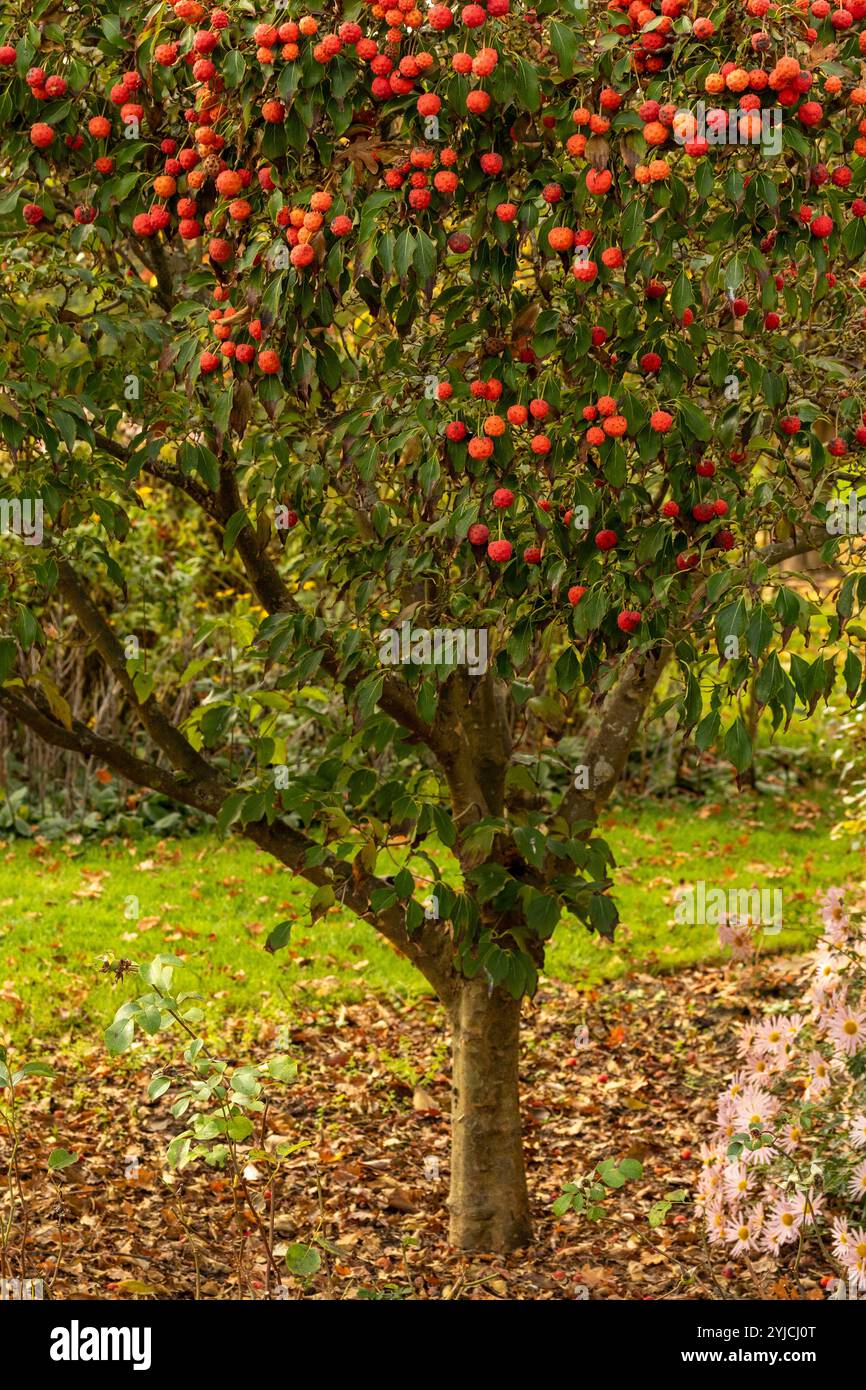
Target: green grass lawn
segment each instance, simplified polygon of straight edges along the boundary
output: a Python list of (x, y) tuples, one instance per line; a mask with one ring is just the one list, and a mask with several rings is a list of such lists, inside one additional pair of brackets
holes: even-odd
[[(26, 1040), (101, 1030), (131, 986), (114, 986), (98, 972), (102, 952), (139, 961), (163, 951), (185, 958), (187, 987), (208, 995), (224, 1014), (246, 1018), (291, 1012), (293, 998), (327, 1008), (374, 993), (404, 999), (424, 990), (424, 981), (369, 927), (336, 910), (313, 926), (306, 910), (310, 890), (249, 844), (204, 836), (174, 841), (139, 840), (111, 846), (23, 841), (0, 843), (0, 1037), (21, 1044)], [(602, 828), (619, 861), (615, 891), (623, 920), (611, 945), (570, 920), (561, 923), (548, 959), (548, 973), (584, 987), (634, 968), (656, 971), (722, 956), (713, 927), (675, 923), (673, 893), (680, 884), (698, 881), (725, 888), (782, 887), (786, 929), (768, 941), (770, 949), (805, 947), (816, 933), (815, 896), (829, 885), (856, 882), (864, 876), (860, 856), (843, 840), (831, 840), (832, 803), (796, 795), (756, 797), (746, 793), (734, 803), (669, 799), (614, 806)], [(263, 950), (268, 931), (285, 918), (297, 919), (289, 948), (273, 956)], [(379, 871), (394, 872), (394, 865), (382, 860)], [(423, 860), (413, 866), (423, 876)]]

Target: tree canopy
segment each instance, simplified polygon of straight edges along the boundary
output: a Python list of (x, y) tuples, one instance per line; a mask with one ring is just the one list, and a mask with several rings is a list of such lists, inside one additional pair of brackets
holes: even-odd
[[(339, 900), (374, 921), (449, 1001), (475, 976), (515, 998), (534, 990), (545, 946), (563, 911), (611, 933), (610, 853), (593, 829), (649, 709), (672, 711), (700, 750), (721, 749), (739, 775), (752, 761), (751, 730), (737, 702), (746, 690), (776, 728), (809, 713), (841, 683), (853, 703), (866, 699), (857, 615), (866, 599), (858, 526), (830, 524), (863, 475), (866, 204), (866, 1), (721, 5), (699, 18), (685, 2), (589, 4), (314, 5), (71, 3), (60, 11), (49, 0), (4, 21), (0, 46), (0, 276), (0, 484), (8, 518), (29, 499), (45, 508), (43, 544), (6, 544), (0, 566), (0, 705), (43, 737), (237, 828), (315, 883), (314, 916)], [(72, 714), (50, 655), (83, 632), (125, 694), (130, 736), (120, 741)], [(159, 546), (202, 604), (193, 661), (146, 618), (142, 556), (155, 528)], [(835, 568), (835, 615), (810, 648), (821, 606), (780, 566), (814, 548)], [(314, 718), (324, 735), (315, 757), (297, 756), (287, 721)], [(477, 666), (437, 660), (436, 631), (473, 642)], [(389, 873), (381, 853), (399, 840), (415, 856)], [(180, 689), (196, 695), (182, 720), (172, 714)], [(221, 598), (211, 581), (216, 571), (233, 579)]]

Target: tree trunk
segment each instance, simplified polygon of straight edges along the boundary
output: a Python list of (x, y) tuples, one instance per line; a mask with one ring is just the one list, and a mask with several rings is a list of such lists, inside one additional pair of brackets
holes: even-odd
[(450, 1011), (453, 1041), (451, 1186), (449, 1202), (451, 1243), (460, 1250), (506, 1251), (527, 1243), (532, 1238), (521, 1131), (518, 1078), (520, 1003), (498, 988), (490, 992), (486, 977), (462, 981)]

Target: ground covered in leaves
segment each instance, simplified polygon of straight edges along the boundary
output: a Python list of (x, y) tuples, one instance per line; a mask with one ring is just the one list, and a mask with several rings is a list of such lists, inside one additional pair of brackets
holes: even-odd
[[(702, 1222), (691, 1201), (700, 1145), (712, 1128), (716, 1094), (733, 1068), (737, 1023), (778, 1009), (797, 995), (801, 964), (779, 956), (759, 969), (716, 965), (665, 976), (632, 975), (594, 995), (548, 981), (526, 1011), (522, 1077), (527, 1154), (538, 1240), (532, 1248), (506, 1256), (462, 1258), (447, 1249), (448, 1049), (441, 1009), (425, 998), (396, 1008), (375, 1001), (297, 1010), (284, 1030), (267, 1021), (253, 1037), (240, 1019), (221, 1030), (236, 1064), (288, 1047), (299, 1063), (299, 1080), (266, 1115), (267, 1147), (286, 1139), (303, 1146), (288, 1158), (270, 1199), (255, 1163), (247, 1169), (248, 1205), (220, 1173), (197, 1166), (178, 1178), (163, 1163), (166, 1144), (182, 1127), (164, 1100), (147, 1100), (151, 1061), (166, 1061), (163, 1051), (111, 1060), (103, 1047), (57, 1046), (53, 1081), (35, 1078), (22, 1088), (20, 1173), (29, 1208), (26, 1234), (19, 1219), (11, 1244), (14, 1264), (26, 1235), (26, 1274), (44, 1279), (54, 1298), (205, 1298), (632, 1299), (821, 1298), (824, 1267), (809, 1256), (780, 1276), (776, 1262), (753, 1262), (751, 1273), (704, 1242)], [(640, 1159), (644, 1176), (608, 1197), (603, 1221), (592, 1223), (572, 1213), (557, 1221), (550, 1208), (563, 1187), (606, 1157)], [(312, 1244), (322, 1263), (309, 1277), (285, 1273), (285, 1249)], [(673, 1189), (687, 1189), (688, 1197), (654, 1230), (647, 1219), (651, 1207)], [(273, 1234), (274, 1266), (282, 1270), (278, 1291), (250, 1205)], [(78, 1160), (50, 1178), (46, 1155), (59, 1144)]]

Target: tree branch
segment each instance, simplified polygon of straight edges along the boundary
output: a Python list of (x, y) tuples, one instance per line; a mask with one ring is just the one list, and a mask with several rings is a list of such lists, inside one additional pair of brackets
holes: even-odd
[(601, 809), (613, 792), (622, 774), (646, 709), (671, 653), (670, 647), (666, 644), (659, 652), (628, 658), (616, 683), (608, 693), (601, 707), (598, 724), (583, 753), (583, 764), (587, 771), (588, 786), (584, 789), (572, 786), (563, 799), (557, 812), (571, 824), (579, 820), (595, 824)]
[[(426, 923), (417, 933), (408, 934), (402, 909), (398, 905), (377, 914), (370, 908), (371, 893), (391, 887), (384, 879), (360, 872), (354, 865), (322, 851), (320, 845), (280, 819), (269, 825), (265, 820), (244, 825), (242, 834), (291, 869), (297, 875), (318, 886), (331, 885), (339, 902), (370, 924), (416, 966), (447, 1006), (455, 991), (456, 974), (450, 937), (443, 924)], [(185, 780), (129, 752), (120, 745), (93, 732), (75, 718), (68, 728), (6, 686), (0, 686), (0, 707), (28, 727), (49, 744), (84, 757), (93, 756), (137, 787), (149, 787), (176, 801), (215, 817), (228, 794), (237, 789), (212, 770), (208, 779)], [(310, 851), (316, 851), (317, 864), (309, 866), (305, 861)]]
[(144, 701), (139, 700), (133, 679), (126, 670), (126, 658), (121, 643), (108, 623), (92, 602), (69, 562), (56, 555), (59, 591), (69, 604), (97, 651), (124, 691), (153, 741), (169, 759), (174, 767), (190, 776), (208, 780), (215, 775), (211, 766), (192, 746), (167, 717), (152, 694)]

